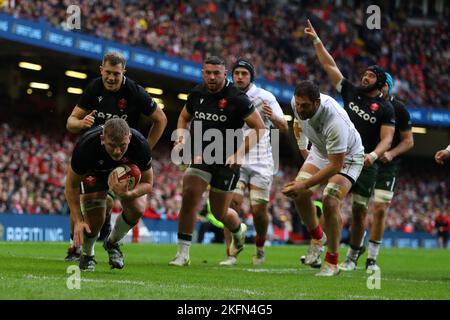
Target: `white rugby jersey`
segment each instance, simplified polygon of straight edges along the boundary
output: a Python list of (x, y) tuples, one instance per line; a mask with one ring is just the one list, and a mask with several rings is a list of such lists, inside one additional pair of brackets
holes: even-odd
[[(263, 101), (267, 101), (270, 106), (274, 115), (278, 117), (284, 117), (284, 114), (274, 95), (266, 90), (258, 87), (252, 83), (250, 88), (246, 93), (250, 100), (252, 101), (255, 108), (260, 114), (265, 126), (266, 131), (264, 135), (260, 140), (258, 144), (253, 147), (248, 153), (244, 166), (259, 165), (273, 166), (272, 149), (270, 139), (270, 131), (272, 123), (268, 118), (264, 116), (263, 109)], [(243, 128), (246, 135), (250, 129), (246, 123)]]
[(306, 120), (302, 120), (297, 113), (295, 106), (295, 96), (291, 100), (291, 106), (295, 116), (298, 121), (304, 135), (308, 138), (317, 154), (327, 160), (329, 154), (346, 153), (346, 158), (350, 159), (354, 156), (360, 156), (364, 154), (364, 149), (360, 135), (344, 109), (340, 106), (336, 100), (329, 96), (324, 94), (320, 94), (321, 104), (314, 116)]

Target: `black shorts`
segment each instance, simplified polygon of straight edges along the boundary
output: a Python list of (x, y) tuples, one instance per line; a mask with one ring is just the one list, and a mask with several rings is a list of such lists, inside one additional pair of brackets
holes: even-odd
[(220, 191), (229, 192), (233, 192), (236, 187), (238, 181), (240, 176), (240, 168), (233, 169), (228, 166), (212, 164), (213, 165), (199, 164), (191, 164), (187, 170), (185, 174), (190, 175), (194, 175), (198, 176), (210, 184), (212, 189), (217, 189)]
[(91, 193), (108, 191), (109, 190), (108, 179), (109, 173), (104, 173), (106, 174), (99, 174), (86, 176), (82, 181), (80, 185), (80, 194), (87, 194)]

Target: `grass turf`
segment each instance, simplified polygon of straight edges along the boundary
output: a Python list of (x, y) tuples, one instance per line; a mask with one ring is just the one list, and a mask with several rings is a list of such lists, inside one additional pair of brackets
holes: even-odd
[[(121, 270), (110, 270), (107, 260), (107, 254), (98, 243), (96, 247), (97, 269), (95, 273), (81, 272), (81, 289), (73, 290), (67, 289), (67, 267), (78, 263), (67, 263), (63, 261), (67, 244), (59, 243), (14, 243), (0, 242), (0, 299), (152, 299), (177, 300), (204, 299), (211, 300), (246, 299), (250, 300), (359, 299), (450, 299), (450, 251), (434, 249), (382, 249), (379, 259), (381, 270), (380, 289), (368, 289), (367, 284), (369, 275), (364, 269), (365, 255), (361, 258), (359, 268), (353, 272), (342, 272), (338, 277), (326, 278), (313, 276), (318, 270), (299, 265), (299, 257), (306, 252), (306, 246), (272, 246), (266, 248), (266, 264), (254, 267), (250, 262), (255, 247), (249, 244), (239, 257), (238, 265), (231, 267), (219, 267), (218, 262), (224, 258), (225, 251), (222, 245), (193, 245), (191, 249), (191, 266), (182, 268), (168, 267), (168, 263), (175, 255), (177, 245), (126, 244), (122, 247), (125, 257), (125, 268)], [(341, 260), (345, 253), (344, 247), (341, 251)]]

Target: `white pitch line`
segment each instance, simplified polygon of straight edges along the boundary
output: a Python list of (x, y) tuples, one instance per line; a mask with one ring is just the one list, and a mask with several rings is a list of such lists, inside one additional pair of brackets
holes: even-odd
[(298, 273), (308, 271), (313, 271), (310, 269), (301, 269), (291, 268), (271, 269), (263, 269), (258, 268), (250, 269), (252, 268), (249, 268), (245, 269), (241, 269), (248, 272), (261, 273), (274, 273), (278, 274), (283, 273)]
[(381, 277), (381, 281), (396, 281), (405, 282), (422, 283), (439, 284), (446, 285), (450, 286), (450, 281), (432, 280), (420, 280), (414, 279), (396, 278), (389, 278)]
[[(80, 280), (81, 282), (102, 283), (122, 284), (129, 285), (137, 285), (144, 286), (161, 288), (177, 292), (181, 289), (200, 289), (205, 290), (212, 291), (216, 292), (217, 288), (211, 288), (195, 285), (185, 285), (187, 284), (177, 285), (156, 284), (149, 282), (141, 281), (123, 280), (91, 279), (81, 278)], [(240, 293), (257, 296), (261, 296), (266, 293), (253, 290), (234, 288), (221, 288), (224, 292)], [(26, 274), (28, 275), (23, 276), (28, 279), (37, 280), (54, 280), (63, 281), (67, 279), (63, 277), (38, 276), (40, 275)]]

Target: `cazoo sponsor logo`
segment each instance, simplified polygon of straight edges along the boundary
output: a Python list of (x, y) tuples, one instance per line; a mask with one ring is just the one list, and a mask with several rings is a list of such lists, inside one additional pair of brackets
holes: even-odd
[(219, 122), (226, 122), (227, 120), (227, 116), (225, 115), (219, 115), (211, 113), (207, 113), (196, 111), (194, 114), (195, 118), (198, 119), (210, 121)]
[(375, 124), (377, 120), (376, 117), (374, 117), (369, 114), (362, 109), (360, 109), (360, 107), (352, 102), (349, 103), (349, 108), (353, 111), (361, 118), (366, 121), (368, 121), (373, 124)]

